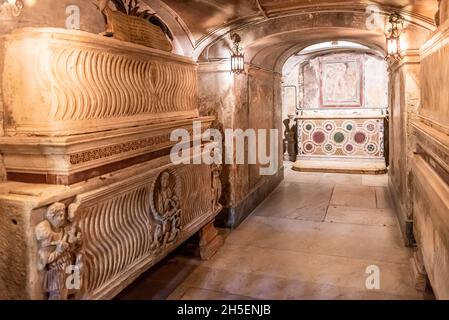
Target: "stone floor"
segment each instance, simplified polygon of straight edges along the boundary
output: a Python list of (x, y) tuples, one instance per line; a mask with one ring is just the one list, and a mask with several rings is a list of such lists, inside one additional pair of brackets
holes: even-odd
[[(412, 286), (408, 262), (411, 252), (403, 244), (392, 207), (387, 188), (387, 176), (372, 176), (295, 172), (287, 169), (285, 181), (255, 211), (237, 230), (227, 234), (225, 245), (212, 260), (204, 262), (179, 252), (172, 255), (139, 279), (120, 295), (118, 299), (240, 299), (423, 299), (429, 297), (416, 292)], [(377, 266), (380, 271), (380, 290), (367, 290), (366, 285), (367, 276), (366, 269), (370, 266)]]

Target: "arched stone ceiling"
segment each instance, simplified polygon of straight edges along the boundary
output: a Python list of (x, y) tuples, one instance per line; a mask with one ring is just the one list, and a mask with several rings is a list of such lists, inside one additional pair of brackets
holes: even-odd
[[(351, 11), (329, 11), (309, 13), (298, 13), (294, 15), (273, 18), (257, 23), (243, 26), (233, 31), (240, 33), (242, 40), (242, 44), (245, 50), (245, 62), (264, 68), (280, 72), (285, 61), (291, 56), (302, 49), (314, 43), (332, 40), (346, 40), (362, 44), (378, 51), (385, 51), (385, 39), (383, 22), (377, 29), (366, 23), (369, 13), (362, 11)], [(211, 44), (203, 53), (200, 59), (206, 61), (229, 58), (229, 52), (232, 45), (230, 37), (226, 36)], [(431, 31), (418, 24), (408, 22), (407, 31), (414, 37), (402, 37), (407, 40), (408, 48), (419, 48)]]
[(413, 32), (413, 37), (405, 37), (410, 48), (418, 48), (431, 31), (435, 29), (434, 18), (437, 8), (437, 0), (380, 0), (376, 1), (294, 0), (143, 0), (153, 7), (157, 6), (170, 21), (170, 25), (179, 41), (184, 48), (183, 52), (196, 60), (203, 61), (229, 58), (229, 51), (231, 47), (230, 32), (238, 32), (242, 37), (242, 44), (245, 50), (246, 61), (262, 67), (280, 71), (283, 64), (290, 56), (307, 45), (328, 40), (347, 40), (357, 42), (377, 50), (384, 50), (385, 40), (382, 30), (367, 30), (366, 21), (370, 14), (367, 10), (367, 5), (376, 5), (381, 16), (385, 17), (394, 12), (400, 12), (406, 19), (408, 30)]
[(378, 6), (380, 10), (386, 12), (399, 11), (410, 19), (429, 26), (433, 24), (434, 16), (437, 9), (437, 0), (379, 0), (375, 1), (357, 0), (350, 1), (345, 0), (233, 0), (163, 0), (182, 20), (188, 28), (195, 48), (201, 46), (206, 43), (228, 31), (246, 24), (252, 23), (271, 18), (299, 13), (328, 10), (365, 10), (367, 5), (372, 4)]
[(256, 41), (249, 46), (246, 51), (247, 55), (247, 62), (262, 67), (279, 71), (287, 59), (294, 54), (300, 51), (309, 45), (321, 42), (335, 40), (344, 40), (358, 43), (378, 51), (384, 51), (385, 39), (383, 35), (379, 33), (366, 30), (341, 27), (318, 27), (316, 28), (308, 28), (276, 35)]

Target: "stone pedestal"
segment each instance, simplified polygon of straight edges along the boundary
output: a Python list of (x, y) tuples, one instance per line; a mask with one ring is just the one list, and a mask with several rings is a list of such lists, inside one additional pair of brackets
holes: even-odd
[(218, 234), (218, 230), (214, 227), (214, 223), (213, 221), (204, 226), (200, 231), (200, 238), (199, 245), (200, 257), (204, 260), (208, 260), (214, 256), (219, 249), (224, 243), (223, 237)]

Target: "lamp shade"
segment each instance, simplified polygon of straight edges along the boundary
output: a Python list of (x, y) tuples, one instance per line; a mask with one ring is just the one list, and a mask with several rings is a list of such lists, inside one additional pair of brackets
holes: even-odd
[(241, 53), (235, 54), (237, 53), (233, 53), (231, 57), (231, 71), (236, 74), (239, 74), (244, 72), (244, 55)]
[(391, 38), (387, 38), (387, 52), (389, 56), (395, 56), (399, 55), (400, 51), (400, 41), (399, 37), (389, 37)]

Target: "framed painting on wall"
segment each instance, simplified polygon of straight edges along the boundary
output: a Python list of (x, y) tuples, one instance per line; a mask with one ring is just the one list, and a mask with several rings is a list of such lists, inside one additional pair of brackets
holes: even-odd
[(341, 108), (350, 107), (363, 107), (363, 77), (364, 79), (363, 65), (361, 59), (353, 59), (322, 60), (321, 62), (320, 101), (322, 108), (337, 107)]

